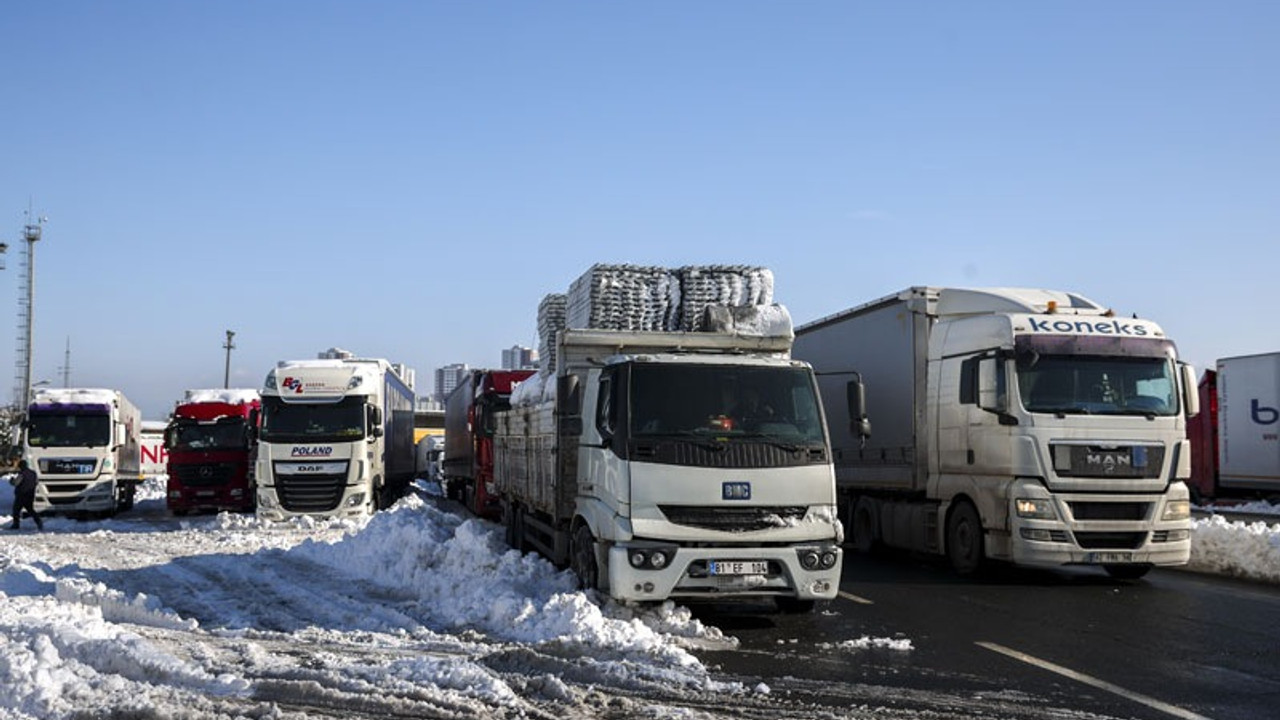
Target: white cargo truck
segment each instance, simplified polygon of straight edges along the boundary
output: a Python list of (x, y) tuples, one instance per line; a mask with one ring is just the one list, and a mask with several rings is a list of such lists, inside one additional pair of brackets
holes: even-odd
[(1280, 496), (1280, 352), (1218, 359), (1217, 364), (1217, 440), (1218, 450), (1217, 485), (1226, 494)]
[(256, 471), (258, 516), (274, 521), (297, 516), (330, 517), (355, 517), (367, 515), (394, 502), (413, 479), (415, 463), (414, 432), (414, 393), (396, 366), (383, 359), (363, 359), (332, 351), (315, 360), (282, 361), (267, 374), (261, 394), (261, 414)]
[(91, 388), (44, 388), (36, 390), (23, 422), (23, 457), (39, 476), (35, 505), (36, 512), (110, 515), (133, 506), (136, 488), (142, 481), (141, 462), (141, 440), (142, 422), (139, 410), (118, 390)]
[[(834, 598), (840, 585), (842, 531), (835, 514), (835, 483), (827, 434), (812, 369), (789, 355), (793, 332), (785, 310), (775, 305), (720, 310), (731, 322), (697, 331), (652, 329), (671, 308), (664, 299), (644, 312), (654, 323), (627, 330), (592, 327), (551, 330), (539, 319), (555, 362), (517, 388), (511, 410), (498, 413), (494, 432), (495, 476), (509, 542), (516, 548), (533, 547), (558, 564), (570, 566), (584, 588), (598, 589), (621, 601), (773, 599), (783, 611), (809, 611), (817, 600)], [(613, 289), (633, 280), (650, 299), (675, 292), (688, 267), (661, 279), (660, 292), (634, 268), (598, 266), (588, 274)], [(641, 306), (613, 301), (614, 326), (638, 318)], [(686, 279), (684, 313), (693, 315)], [(746, 398), (754, 394), (761, 400), (752, 410)]]
[[(1153, 566), (1186, 564), (1190, 547), (1188, 418), (1199, 410), (1194, 369), (1178, 360), (1174, 344), (1152, 320), (1122, 317), (1080, 295), (1039, 289), (914, 287), (797, 328), (794, 355), (813, 364), (831, 422), (841, 509), (854, 548), (867, 551), (878, 544), (946, 555), (958, 573), (973, 573), (989, 558), (1031, 566), (1094, 565), (1121, 579), (1141, 577)], [(864, 383), (865, 396), (847, 386), (854, 380)]]

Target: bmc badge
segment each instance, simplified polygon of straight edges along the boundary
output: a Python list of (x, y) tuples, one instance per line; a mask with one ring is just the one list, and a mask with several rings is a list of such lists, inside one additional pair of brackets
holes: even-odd
[(727, 500), (751, 500), (751, 487), (749, 482), (724, 482), (722, 485), (722, 499)]

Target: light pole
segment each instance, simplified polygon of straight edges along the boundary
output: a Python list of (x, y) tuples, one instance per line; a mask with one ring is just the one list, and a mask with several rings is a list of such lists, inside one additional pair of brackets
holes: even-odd
[(226, 341), (223, 346), (226, 351), (226, 363), (224, 375), (224, 389), (229, 388), (230, 358), (231, 354), (231, 350), (235, 347), (233, 343), (234, 331), (226, 330)]

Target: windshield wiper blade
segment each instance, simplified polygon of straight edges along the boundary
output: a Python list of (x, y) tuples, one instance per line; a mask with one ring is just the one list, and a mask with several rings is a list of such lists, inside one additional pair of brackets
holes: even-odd
[(758, 439), (781, 449), (793, 452), (798, 452), (804, 449), (804, 445), (788, 442), (777, 435), (773, 435), (765, 433), (744, 433), (738, 437), (753, 439)]

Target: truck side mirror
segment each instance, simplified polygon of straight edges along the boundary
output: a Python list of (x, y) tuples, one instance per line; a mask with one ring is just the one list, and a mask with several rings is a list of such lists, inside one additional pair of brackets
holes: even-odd
[(117, 424), (115, 427), (115, 439), (114, 446), (123, 446), (126, 442), (126, 427), (122, 424)]
[(382, 437), (384, 432), (382, 425), (383, 421), (383, 416), (381, 408), (375, 407), (369, 408), (369, 419), (371, 434), (374, 438)]
[(1190, 418), (1200, 414), (1200, 400), (1194, 365), (1183, 363), (1179, 363), (1182, 379), (1181, 390), (1185, 403), (1184, 407), (1186, 417)]
[(1006, 413), (1008, 409), (1007, 393), (1002, 361), (996, 357), (988, 357), (979, 359), (978, 368), (978, 405), (981, 409), (1002, 414)]
[(859, 375), (858, 379), (849, 381), (846, 385), (846, 397), (849, 414), (850, 430), (856, 437), (865, 438), (871, 436), (871, 425), (866, 413), (865, 392), (865, 387)]

